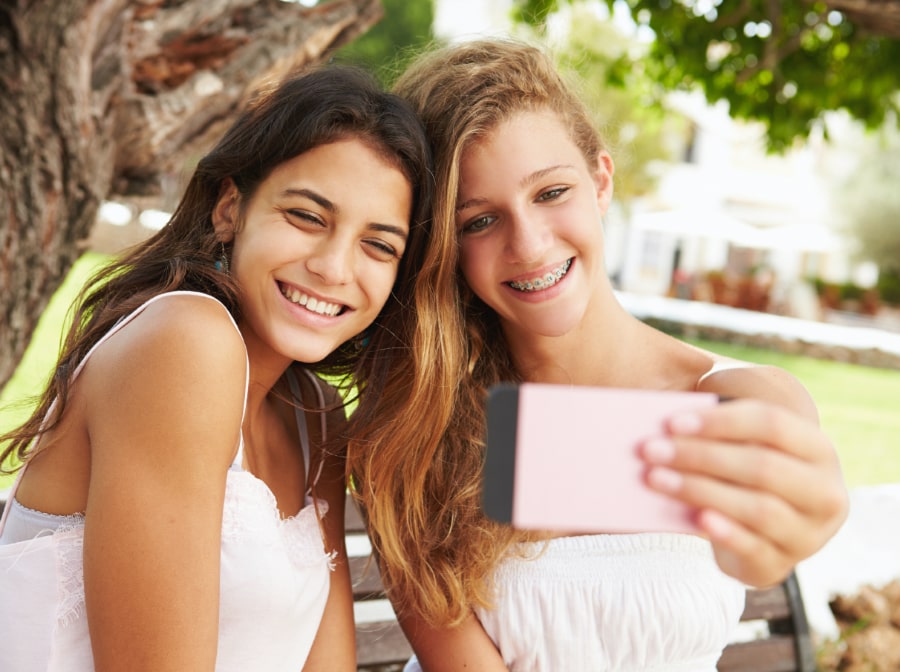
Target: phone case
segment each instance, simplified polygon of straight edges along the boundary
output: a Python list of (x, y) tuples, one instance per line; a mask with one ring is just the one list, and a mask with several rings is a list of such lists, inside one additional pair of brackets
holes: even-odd
[(483, 509), (489, 517), (522, 529), (549, 530), (570, 533), (616, 533), (650, 531), (697, 532), (691, 507), (649, 489), (642, 478), (646, 467), (637, 452), (639, 444), (652, 437), (664, 435), (664, 420), (674, 413), (716, 405), (718, 396), (708, 393), (642, 390), (527, 383), (498, 385), (490, 389), (487, 402), (487, 430), (483, 490)]

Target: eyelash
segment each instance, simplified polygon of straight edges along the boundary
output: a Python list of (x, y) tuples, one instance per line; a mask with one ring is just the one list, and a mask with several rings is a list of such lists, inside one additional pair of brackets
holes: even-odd
[(387, 254), (393, 258), (400, 259), (402, 255), (398, 253), (394, 247), (380, 240), (367, 240), (366, 243), (375, 248), (380, 252)]
[(312, 223), (318, 226), (324, 226), (324, 223), (321, 218), (307, 211), (303, 210), (290, 209), (285, 212), (292, 217)]
[[(290, 209), (285, 212), (290, 216), (315, 225), (324, 228), (325, 224), (323, 220), (314, 214), (304, 210)], [(386, 242), (375, 239), (363, 241), (368, 245), (373, 248), (379, 253), (383, 253), (393, 258), (398, 259), (402, 257), (394, 247)]]
[[(464, 224), (461, 229), (462, 233), (477, 233), (485, 229), (496, 220), (496, 217), (485, 215), (484, 216), (480, 216)], [(485, 221), (487, 222), (479, 228), (476, 228), (477, 223)]]
[[(496, 218), (488, 215), (484, 215), (471, 220), (463, 225), (461, 229), (462, 233), (476, 233), (481, 231), (488, 227)], [(548, 202), (556, 200), (566, 193), (571, 188), (566, 186), (552, 188), (540, 193), (535, 200), (539, 202)], [(483, 226), (476, 228), (477, 223), (486, 220), (490, 220)]]
[(538, 196), (537, 200), (541, 202), (547, 202), (545, 201), (555, 200), (561, 196), (569, 190), (569, 187), (554, 187), (543, 192)]

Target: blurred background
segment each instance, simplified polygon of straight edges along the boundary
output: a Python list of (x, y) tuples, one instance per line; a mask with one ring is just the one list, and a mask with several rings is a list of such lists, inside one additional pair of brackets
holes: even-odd
[[(866, 548), (840, 567), (850, 589), (879, 561), (879, 581), (898, 576), (897, 525), (877, 513), (900, 510), (900, 11), (900, 0), (307, 0), (110, 0), (34, 1), (0, 5), (0, 290), (0, 432), (24, 420), (54, 365), (69, 308), (86, 278), (101, 263), (164, 226), (194, 165), (254, 91), (294, 68), (327, 61), (363, 64), (388, 87), (410, 58), (429, 45), (487, 35), (510, 35), (545, 44), (588, 101), (616, 164), (614, 204), (604, 222), (607, 266), (623, 304), (637, 316), (686, 340), (728, 355), (785, 367), (808, 387), (820, 408), (822, 424), (834, 441), (855, 499), (854, 548)], [(807, 596), (835, 588), (833, 561), (821, 579), (801, 574)], [(12, 479), (0, 474), (0, 498)], [(838, 557), (846, 544), (821, 558)]]
[[(900, 147), (900, 0), (627, 0), (240, 0), (120, 1), (67, 3), (62, 17), (56, 2), (33, 2), (30, 10), (0, 8), (0, 114), (0, 213), (0, 301), (0, 384), (3, 402), (19, 401), (39, 390), (53, 365), (67, 309), (90, 271), (111, 256), (149, 236), (165, 223), (194, 164), (254, 90), (294, 68), (326, 61), (363, 64), (389, 86), (408, 60), (431, 44), (487, 35), (511, 35), (545, 44), (588, 102), (616, 163), (615, 202), (604, 222), (607, 266), (625, 307), (656, 326), (734, 356), (778, 364), (794, 372), (812, 390), (853, 485), (900, 481)], [(0, 429), (22, 419), (28, 402), (0, 409)]]

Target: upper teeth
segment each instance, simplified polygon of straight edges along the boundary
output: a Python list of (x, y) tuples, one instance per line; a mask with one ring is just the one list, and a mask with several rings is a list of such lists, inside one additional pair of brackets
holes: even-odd
[(512, 281), (506, 284), (517, 290), (526, 292), (546, 289), (556, 284), (567, 272), (571, 264), (571, 259), (567, 259), (562, 265), (555, 269), (546, 273), (545, 275), (524, 281)]
[(303, 306), (308, 310), (315, 313), (323, 315), (336, 316), (340, 311), (342, 306), (309, 296), (303, 292), (294, 288), (283, 287), (282, 290), (283, 295), (293, 303)]

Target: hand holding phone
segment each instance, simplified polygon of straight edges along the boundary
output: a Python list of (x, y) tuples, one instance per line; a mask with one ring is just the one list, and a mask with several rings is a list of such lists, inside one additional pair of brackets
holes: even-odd
[(487, 439), (483, 486), (483, 509), (489, 517), (522, 529), (549, 530), (566, 533), (698, 532), (690, 506), (649, 489), (642, 480), (646, 466), (637, 453), (639, 445), (652, 437), (665, 435), (664, 421), (675, 413), (703, 408), (718, 403), (718, 396), (708, 393), (607, 388), (526, 383), (498, 385), (490, 389), (487, 402)]

